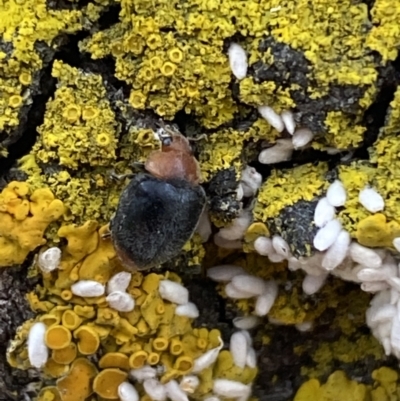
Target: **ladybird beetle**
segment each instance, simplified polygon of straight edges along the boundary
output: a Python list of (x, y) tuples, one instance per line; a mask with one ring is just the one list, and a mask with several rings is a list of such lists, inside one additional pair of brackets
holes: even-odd
[(120, 198), (116, 212), (110, 223), (110, 233), (117, 254), (124, 266), (132, 270), (146, 270), (163, 263), (179, 254), (183, 246), (192, 235), (205, 206), (206, 196), (203, 188), (199, 185), (201, 180), (199, 164), (193, 155), (188, 139), (169, 127), (163, 126), (157, 132), (161, 142), (161, 149), (152, 152), (146, 161), (144, 167), (147, 172), (136, 174), (124, 190)]

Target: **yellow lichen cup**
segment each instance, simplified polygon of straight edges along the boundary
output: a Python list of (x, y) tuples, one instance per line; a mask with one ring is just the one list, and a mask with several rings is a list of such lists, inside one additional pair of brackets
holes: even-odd
[(66, 327), (59, 325), (55, 325), (48, 328), (45, 335), (45, 342), (48, 347), (53, 350), (62, 349), (68, 346), (71, 342), (72, 336), (70, 331)]
[(177, 339), (172, 339), (170, 345), (170, 353), (175, 356), (181, 354), (183, 351), (183, 346), (181, 341)]
[(138, 351), (132, 354), (129, 359), (129, 365), (132, 369), (136, 369), (140, 368), (146, 363), (148, 355), (146, 351), (140, 350), (142, 351)]
[(89, 355), (94, 354), (97, 350), (100, 344), (100, 340), (98, 335), (96, 331), (92, 327), (86, 326), (80, 326), (74, 333), (74, 338), (78, 339), (78, 349), (81, 354), (85, 355)]
[(62, 319), (62, 325), (70, 330), (75, 330), (82, 322), (82, 320), (74, 311), (70, 310), (66, 310), (63, 314)]
[(157, 351), (164, 351), (168, 348), (169, 342), (167, 338), (160, 337), (156, 337), (158, 338), (155, 338), (152, 344), (154, 349)]
[(104, 133), (101, 133), (96, 136), (96, 142), (99, 146), (104, 147), (108, 146), (109, 145), (111, 141), (109, 135), (108, 135)]
[(176, 63), (176, 64), (181, 62), (183, 58), (183, 52), (178, 48), (171, 48), (173, 49), (169, 50), (168, 55), (171, 62)]
[(161, 72), (164, 76), (168, 77), (172, 76), (175, 72), (177, 68), (177, 67), (174, 63), (170, 62), (165, 62), (161, 68)]

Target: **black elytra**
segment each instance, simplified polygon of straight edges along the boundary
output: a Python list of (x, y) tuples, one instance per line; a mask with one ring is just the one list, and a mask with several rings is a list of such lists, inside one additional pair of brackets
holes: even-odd
[(163, 263), (179, 254), (183, 246), (192, 235), (195, 229), (206, 202), (206, 196), (202, 187), (181, 179), (174, 179), (162, 180), (146, 173), (142, 173), (135, 176), (124, 190), (120, 198), (117, 210), (110, 223), (111, 235), (116, 249), (132, 262), (138, 270), (145, 270)]

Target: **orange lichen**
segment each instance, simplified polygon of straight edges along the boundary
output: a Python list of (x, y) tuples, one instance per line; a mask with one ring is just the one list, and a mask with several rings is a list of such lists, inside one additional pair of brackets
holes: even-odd
[(45, 244), (46, 240), (43, 236), (48, 225), (59, 218), (64, 212), (64, 206), (62, 202), (54, 197), (53, 193), (48, 188), (37, 189), (29, 197), (30, 189), (27, 183), (13, 181), (4, 188), (0, 195), (0, 266), (8, 266), (14, 264), (19, 264), (23, 262), (28, 254), (39, 246)]
[(146, 362), (148, 357), (148, 353), (145, 351), (141, 350), (132, 354), (129, 359), (129, 366), (133, 369), (137, 369), (143, 366)]
[(118, 389), (119, 385), (127, 379), (127, 373), (119, 369), (113, 368), (109, 368), (101, 371), (95, 378), (93, 384), (93, 388), (94, 392), (105, 399), (110, 400), (118, 400)]
[(182, 353), (183, 349), (182, 343), (180, 340), (176, 339), (172, 339), (170, 345), (169, 349), (171, 354), (174, 355), (178, 355)]
[(169, 344), (169, 343), (168, 339), (160, 337), (156, 337), (153, 342), (153, 346), (156, 351), (164, 351), (168, 348)]
[(119, 368), (123, 370), (129, 370), (129, 360), (128, 356), (120, 352), (110, 352), (102, 356), (99, 362), (99, 367), (103, 369), (108, 368)]
[(42, 388), (38, 395), (37, 400), (38, 401), (62, 401), (61, 397), (59, 392), (55, 386), (50, 386), (48, 387)]
[(48, 359), (44, 367), (44, 373), (54, 378), (56, 378), (60, 377), (64, 375), (68, 372), (69, 368), (67, 365), (58, 363), (53, 358), (49, 358), (51, 359)]
[(62, 396), (62, 401), (83, 401), (92, 394), (92, 381), (97, 374), (97, 370), (94, 365), (85, 358), (79, 358), (74, 361), (68, 374), (57, 381), (57, 388)]
[(87, 326), (80, 326), (74, 333), (74, 338), (78, 339), (78, 344), (77, 344), (79, 352), (84, 355), (89, 355), (94, 354), (97, 350), (100, 344), (100, 340), (98, 335), (93, 328), (86, 325)]
[(74, 330), (81, 324), (82, 320), (74, 311), (70, 310), (66, 310), (63, 314), (62, 318), (62, 322), (63, 326), (70, 330)]
[(395, 221), (387, 222), (385, 214), (377, 213), (367, 217), (360, 221), (357, 226), (356, 236), (359, 243), (368, 247), (393, 247), (393, 239), (400, 236), (400, 224)]
[(68, 365), (73, 362), (76, 357), (77, 353), (76, 345), (74, 343), (70, 343), (67, 347), (61, 349), (53, 350), (52, 353), (52, 359), (56, 362), (60, 364), (63, 364)]
[(61, 325), (55, 325), (47, 329), (45, 336), (45, 340), (46, 344), (50, 349), (54, 350), (66, 348), (71, 342), (72, 337), (71, 333), (68, 329)]
[(191, 357), (185, 356), (181, 356), (177, 358), (174, 364), (174, 369), (175, 369), (184, 374), (186, 374), (190, 372), (192, 370), (193, 366), (193, 360)]

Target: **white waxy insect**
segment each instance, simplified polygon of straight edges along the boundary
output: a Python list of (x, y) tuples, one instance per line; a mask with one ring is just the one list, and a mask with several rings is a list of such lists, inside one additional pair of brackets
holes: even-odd
[(244, 195), (244, 185), (241, 183), (240, 182), (236, 190), (236, 200), (241, 201), (243, 199)]
[(260, 187), (262, 183), (262, 176), (257, 171), (254, 167), (247, 166), (242, 172), (241, 179), (241, 184), (244, 196), (249, 197), (254, 196)]
[(118, 291), (114, 291), (107, 296), (106, 299), (110, 307), (120, 312), (130, 312), (134, 309), (135, 305), (135, 301), (131, 295), (125, 292)]
[(282, 162), (290, 160), (292, 156), (293, 152), (293, 145), (291, 139), (278, 139), (275, 145), (271, 147), (265, 149), (260, 152), (258, 159), (260, 163), (265, 164), (273, 164)]
[(225, 292), (228, 297), (232, 299), (248, 299), (254, 297), (254, 294), (252, 293), (247, 292), (237, 288), (232, 283), (228, 283), (225, 287)]
[(383, 281), (385, 281), (393, 277), (393, 270), (389, 267), (387, 268), (374, 269), (372, 268), (365, 268), (359, 271), (357, 275), (358, 279), (364, 282)]
[(195, 230), (201, 237), (203, 243), (208, 241), (208, 240), (212, 233), (211, 221), (210, 220), (207, 209), (204, 209), (200, 217)]
[(167, 396), (171, 401), (189, 401), (189, 399), (187, 395), (179, 386), (178, 382), (175, 380), (170, 380), (169, 382), (164, 385), (166, 390)]
[(335, 207), (339, 207), (344, 206), (347, 197), (346, 195), (346, 191), (341, 181), (339, 180), (335, 180), (328, 188), (326, 196), (330, 204)]
[(227, 240), (232, 241), (242, 239), (251, 223), (252, 219), (251, 211), (246, 210), (242, 210), (237, 218), (234, 219), (229, 226), (221, 228), (219, 232), (220, 236)]
[(180, 305), (176, 307), (175, 312), (176, 315), (181, 316), (185, 316), (189, 318), (195, 319), (195, 318), (199, 317), (199, 311), (197, 307), (194, 303), (190, 302), (186, 304)]
[(400, 237), (396, 237), (398, 238), (394, 238), (393, 243), (393, 245), (398, 252), (400, 252)]
[(388, 289), (389, 286), (388, 285), (386, 281), (373, 281), (371, 282), (363, 282), (361, 285), (361, 289), (366, 292), (370, 292), (373, 293)]
[(282, 256), (286, 259), (288, 259), (291, 255), (290, 248), (288, 244), (282, 237), (278, 235), (274, 235), (272, 239), (272, 245), (276, 253)]
[(385, 206), (384, 201), (382, 197), (375, 189), (368, 187), (367, 187), (360, 191), (359, 196), (359, 201), (362, 205), (366, 209), (372, 213), (375, 213), (383, 210)]
[(345, 230), (341, 230), (337, 238), (331, 247), (329, 247), (324, 256), (322, 260), (322, 267), (329, 271), (334, 269), (340, 265), (343, 262), (347, 255), (351, 241), (350, 234)]
[(273, 252), (272, 240), (269, 238), (264, 236), (260, 236), (255, 240), (254, 244), (254, 248), (257, 253), (263, 256), (267, 256), (271, 253)]
[(143, 383), (143, 387), (148, 396), (154, 401), (165, 401), (167, 398), (167, 392), (165, 386), (158, 381), (157, 379), (153, 378), (148, 378), (150, 379), (146, 379)]
[[(390, 291), (390, 304), (394, 305), (398, 302), (400, 298), (400, 294), (399, 291), (394, 288), (391, 288)], [(400, 279), (396, 279), (400, 281)], [(390, 282), (389, 283), (390, 285)]]
[(327, 223), (335, 218), (335, 213), (336, 213), (335, 209), (329, 202), (327, 198), (328, 197), (324, 197), (319, 200), (315, 209), (314, 214), (314, 221), (316, 226), (320, 228), (327, 224)]
[(218, 395), (231, 398), (246, 397), (250, 396), (251, 392), (251, 387), (240, 382), (224, 379), (215, 379), (213, 386), (213, 392)]
[(273, 127), (279, 132), (283, 131), (285, 127), (282, 118), (279, 114), (274, 111), (274, 109), (266, 105), (262, 106), (259, 106), (258, 109), (259, 114)]
[(386, 338), (382, 339), (382, 345), (384, 349), (386, 357), (387, 356), (389, 356), (392, 352), (391, 343), (390, 338)]
[(288, 266), (289, 270), (294, 271), (295, 271), (301, 268), (302, 267), (302, 263), (298, 259), (294, 257), (290, 257), (288, 260)]
[(314, 294), (320, 290), (324, 284), (328, 275), (326, 274), (324, 275), (314, 276), (307, 274), (302, 283), (302, 287), (304, 292), (309, 295), (313, 295)]
[(372, 316), (370, 318), (372, 323), (379, 323), (387, 321), (391, 321), (394, 316), (396, 315), (397, 311), (397, 310), (396, 306), (388, 304), (381, 306), (378, 310), (377, 310), (373, 312)]
[(220, 266), (215, 266), (207, 270), (207, 277), (208, 277), (213, 280), (219, 282), (227, 282), (231, 281), (234, 276), (245, 273), (244, 269), (242, 267), (234, 265), (218, 265)]
[(305, 332), (310, 331), (313, 327), (313, 323), (312, 321), (309, 321), (305, 322), (299, 323), (295, 325), (296, 329), (301, 332)]
[(392, 289), (396, 290), (396, 292), (400, 293), (400, 278), (396, 277), (391, 277), (387, 279), (387, 283), (392, 287)]
[(341, 223), (335, 219), (330, 221), (323, 227), (319, 229), (315, 237), (314, 236), (313, 244), (316, 249), (320, 251), (324, 251), (333, 245), (339, 234), (342, 228)]
[(161, 280), (159, 284), (159, 291), (161, 298), (180, 305), (188, 303), (189, 299), (189, 293), (187, 289), (182, 285), (178, 283), (174, 282), (170, 280)]
[(248, 64), (247, 56), (245, 51), (240, 45), (236, 43), (232, 43), (229, 47), (228, 51), (228, 55), (230, 67), (233, 74), (239, 81), (245, 78), (247, 74)]
[(292, 111), (286, 110), (281, 113), (281, 117), (287, 132), (291, 135), (293, 135), (295, 131), (296, 125)]
[(400, 319), (398, 315), (396, 314), (392, 320), (392, 325), (390, 337), (390, 341), (392, 350), (396, 357), (400, 357)]
[(377, 337), (383, 340), (385, 338), (390, 338), (391, 329), (392, 325), (392, 319), (390, 319), (390, 320), (382, 322), (379, 324), (376, 331)]
[(255, 350), (250, 346), (248, 349), (246, 360), (246, 366), (248, 366), (250, 368), (255, 368), (257, 365), (257, 359)]
[(234, 277), (231, 282), (234, 287), (239, 290), (249, 294), (253, 294), (255, 296), (261, 295), (266, 292), (267, 288), (266, 284), (264, 280), (258, 277), (244, 274), (246, 275), (238, 275)]
[(235, 365), (242, 369), (246, 366), (246, 362), (248, 347), (248, 343), (246, 338), (241, 331), (232, 334), (230, 341), (230, 351), (232, 355), (233, 359)]
[(146, 365), (140, 368), (130, 370), (129, 374), (131, 378), (132, 378), (140, 383), (146, 380), (155, 378), (157, 375), (157, 370), (149, 365)]
[(257, 297), (255, 307), (254, 313), (258, 316), (264, 316), (268, 314), (274, 303), (278, 294), (278, 285), (274, 280), (266, 281), (266, 289), (265, 293)]
[(189, 375), (183, 377), (179, 384), (180, 388), (186, 393), (191, 394), (193, 394), (199, 385), (200, 384), (200, 380), (197, 376), (193, 375)]
[(40, 254), (38, 258), (38, 263), (39, 267), (44, 273), (48, 273), (58, 268), (60, 263), (62, 253), (59, 247), (51, 247)]
[(47, 328), (45, 324), (41, 322), (37, 322), (32, 325), (29, 331), (28, 338), (28, 355), (29, 361), (32, 366), (36, 368), (42, 368), (46, 363), (48, 359), (49, 353), (48, 349), (45, 343), (45, 335)]
[(382, 291), (374, 296), (369, 304), (374, 307), (379, 307), (383, 305), (387, 304), (390, 302), (391, 296), (390, 291)]
[(311, 130), (307, 128), (300, 128), (295, 131), (292, 137), (292, 142), (294, 149), (299, 149), (305, 146), (312, 141), (314, 135), (313, 134)]
[(233, 324), (236, 328), (244, 330), (248, 330), (252, 329), (256, 327), (260, 324), (260, 319), (256, 316), (248, 315), (250, 316), (238, 317), (234, 318), (233, 320)]
[(83, 297), (95, 297), (102, 296), (105, 292), (105, 286), (102, 284), (96, 281), (88, 280), (80, 280), (72, 285), (71, 288), (72, 293), (75, 295)]
[(107, 294), (117, 291), (125, 292), (127, 289), (131, 280), (132, 276), (132, 274), (128, 272), (119, 272), (111, 277), (107, 284)]
[(118, 387), (118, 394), (120, 401), (138, 401), (139, 399), (139, 395), (137, 391), (133, 385), (131, 383), (127, 382), (122, 382)]
[(221, 338), (219, 338), (220, 344), (219, 346), (208, 351), (196, 359), (194, 361), (192, 372), (193, 373), (199, 373), (205, 369), (211, 366), (217, 360), (220, 350), (223, 348), (224, 344)]
[(273, 251), (268, 256), (269, 260), (274, 263), (279, 263), (286, 259), (282, 254), (279, 254)]
[(350, 246), (349, 252), (351, 259), (355, 262), (360, 264), (364, 264), (369, 267), (377, 269), (381, 267), (382, 263), (382, 259), (378, 253), (371, 249), (361, 245), (354, 241), (353, 241)]
[(214, 235), (213, 240), (215, 245), (221, 248), (230, 249), (242, 249), (243, 245), (241, 241), (242, 240), (235, 240), (231, 241), (226, 239), (222, 237), (220, 233), (219, 232)]

